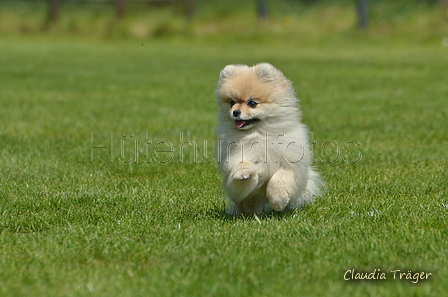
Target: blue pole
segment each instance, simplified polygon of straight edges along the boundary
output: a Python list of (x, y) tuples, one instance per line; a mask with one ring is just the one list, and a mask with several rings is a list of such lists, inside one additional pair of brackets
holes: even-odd
[(359, 22), (359, 26), (362, 28), (366, 28), (368, 25), (368, 0), (358, 0), (358, 10)]
[(258, 0), (259, 18), (262, 20), (266, 20), (268, 16), (268, 9), (267, 0)]

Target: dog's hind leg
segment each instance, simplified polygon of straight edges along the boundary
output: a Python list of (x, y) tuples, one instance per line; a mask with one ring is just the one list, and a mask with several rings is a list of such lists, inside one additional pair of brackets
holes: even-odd
[(267, 202), (266, 199), (261, 198), (257, 195), (247, 199), (237, 202), (232, 205), (231, 206), (227, 212), (228, 213), (237, 217), (243, 216), (245, 217), (249, 217), (255, 214), (258, 215), (262, 215), (267, 210), (265, 206)]

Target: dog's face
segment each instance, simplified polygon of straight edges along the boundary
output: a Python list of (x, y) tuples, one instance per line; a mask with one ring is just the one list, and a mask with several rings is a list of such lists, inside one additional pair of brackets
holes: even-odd
[(295, 98), (291, 86), (290, 81), (285, 78), (282, 73), (273, 66), (267, 63), (262, 63), (253, 67), (249, 67), (245, 65), (227, 65), (221, 72), (217, 92), (217, 98), (220, 111), (221, 119), (233, 122), (236, 129), (241, 130), (248, 130), (256, 127), (268, 119), (282, 116), (281, 107), (291, 106), (295, 104)]

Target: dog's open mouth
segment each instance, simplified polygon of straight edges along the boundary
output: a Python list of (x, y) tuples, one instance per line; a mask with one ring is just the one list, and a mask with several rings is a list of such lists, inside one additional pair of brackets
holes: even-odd
[(236, 127), (240, 129), (250, 125), (255, 122), (259, 121), (258, 119), (254, 118), (255, 119), (245, 120), (235, 120), (235, 123)]

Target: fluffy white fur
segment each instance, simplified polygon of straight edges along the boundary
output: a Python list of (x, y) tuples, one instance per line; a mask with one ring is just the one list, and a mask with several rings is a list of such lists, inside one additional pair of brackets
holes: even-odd
[(258, 214), (268, 211), (267, 204), (275, 211), (291, 210), (309, 203), (319, 194), (320, 176), (314, 171), (310, 164), (311, 156), (310, 146), (308, 142), (308, 131), (305, 125), (300, 122), (300, 110), (290, 81), (271, 64), (263, 63), (250, 67), (243, 65), (228, 65), (221, 72), (216, 94), (219, 108), (218, 117), (219, 124), (216, 130), (218, 135), (218, 160), (220, 169), (223, 174), (223, 184), (231, 204), (228, 212), (236, 216)]

